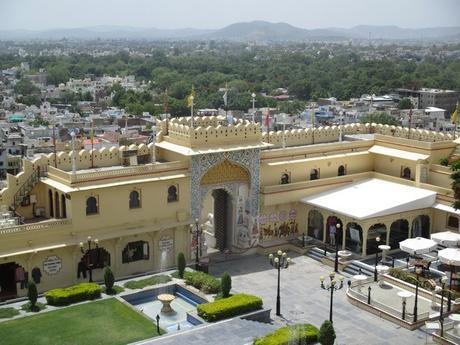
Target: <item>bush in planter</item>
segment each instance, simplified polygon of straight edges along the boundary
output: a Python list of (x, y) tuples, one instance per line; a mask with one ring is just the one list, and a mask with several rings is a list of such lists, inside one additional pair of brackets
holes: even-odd
[(327, 321), (324, 321), (320, 328), (318, 336), (318, 341), (319, 341), (321, 345), (334, 345), (335, 340), (336, 336), (335, 331), (333, 327), (333, 325), (329, 320), (325, 320)]
[(92, 283), (82, 283), (76, 285), (65, 288), (52, 289), (45, 293), (45, 297), (48, 304), (56, 306), (60, 306), (98, 298), (101, 296), (102, 288), (98, 284)]
[(318, 339), (318, 329), (310, 324), (298, 324), (300, 325), (289, 326), (283, 327), (276, 330), (276, 331), (254, 341), (253, 345), (279, 345), (300, 344), (304, 345), (317, 343)]
[(36, 306), (38, 295), (36, 284), (32, 281), (28, 282), (28, 297), (30, 304), (30, 310), (33, 311), (39, 311), (40, 309)]
[(207, 294), (216, 293), (219, 291), (220, 283), (218, 279), (210, 275), (203, 272), (198, 272), (185, 272), (184, 275), (185, 281), (187, 285), (191, 285)]
[(104, 281), (106, 289), (106, 293), (109, 294), (114, 294), (115, 292), (115, 290), (113, 288), (115, 280), (114, 274), (109, 266), (108, 265), (105, 269), (104, 274)]
[(232, 287), (232, 283), (230, 274), (226, 272), (223, 273), (221, 280), (221, 289), (222, 297), (225, 298), (229, 297), (230, 296), (230, 292)]
[(237, 294), (230, 297), (212, 302), (198, 305), (197, 309), (198, 315), (207, 321), (211, 322), (220, 320), (251, 312), (257, 310), (262, 309), (263, 303), (261, 298), (253, 295), (243, 294)]
[(177, 261), (177, 266), (179, 277), (179, 278), (183, 279), (184, 277), (184, 273), (186, 265), (185, 255), (181, 252), (178, 254)]

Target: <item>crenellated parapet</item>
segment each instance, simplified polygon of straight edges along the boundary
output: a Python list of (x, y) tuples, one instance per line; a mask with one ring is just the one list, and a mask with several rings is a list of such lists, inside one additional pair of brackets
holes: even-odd
[(263, 141), (271, 144), (277, 147), (281, 147), (283, 143), (283, 136), (285, 141), (285, 146), (292, 146), (307, 145), (332, 142), (339, 140), (340, 132), (342, 132), (342, 136), (346, 135), (361, 134), (369, 134), (374, 133), (389, 136), (427, 142), (431, 142), (450, 141), (454, 139), (451, 134), (433, 131), (412, 128), (409, 135), (409, 129), (406, 127), (385, 125), (372, 123), (373, 124), (364, 124), (356, 123), (343, 125), (341, 130), (339, 126), (327, 126), (315, 128), (286, 130), (283, 135), (283, 131), (272, 131), (262, 133)]

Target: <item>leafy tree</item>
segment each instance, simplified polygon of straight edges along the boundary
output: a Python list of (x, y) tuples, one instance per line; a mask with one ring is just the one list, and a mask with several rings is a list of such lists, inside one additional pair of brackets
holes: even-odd
[(332, 323), (328, 320), (327, 320), (325, 321), (324, 321), (320, 328), (318, 336), (318, 341), (319, 341), (321, 345), (334, 345), (335, 340), (336, 336), (334, 328)]
[(399, 109), (409, 109), (413, 107), (411, 100), (408, 98), (404, 98), (400, 100), (399, 105)]
[(19, 94), (25, 96), (29, 95), (38, 94), (41, 90), (33, 84), (30, 80), (26, 79), (21, 79), (19, 82), (18, 81), (14, 87), (15, 94)]
[(360, 122), (363, 123), (374, 123), (381, 124), (396, 125), (394, 126), (400, 125), (399, 121), (397, 120), (393, 117), (392, 116), (382, 112), (378, 112), (374, 113), (369, 113), (362, 116), (361, 115)]
[(37, 287), (33, 281), (29, 281), (28, 284), (28, 297), (30, 304), (31, 308), (30, 306), (31, 311), (37, 311), (37, 307), (36, 305), (38, 297)]
[(181, 252), (178, 254), (177, 261), (177, 265), (179, 276), (182, 280), (184, 277), (184, 273), (186, 265), (185, 255)]
[(232, 287), (232, 283), (230, 274), (226, 272), (224, 272), (221, 278), (221, 289), (222, 297), (225, 298), (229, 297), (230, 296), (230, 292)]
[(113, 294), (115, 291), (113, 287), (114, 286), (115, 278), (113, 273), (110, 267), (108, 265), (105, 269), (104, 274), (104, 281), (106, 289), (106, 293), (109, 294)]

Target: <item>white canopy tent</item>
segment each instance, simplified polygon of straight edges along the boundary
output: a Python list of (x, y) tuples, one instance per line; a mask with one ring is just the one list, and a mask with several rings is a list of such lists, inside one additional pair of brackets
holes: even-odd
[(431, 235), (431, 239), (438, 243), (439, 244), (448, 247), (455, 247), (459, 245), (460, 243), (460, 234), (455, 232), (447, 231), (443, 231), (445, 232), (440, 232), (432, 234)]
[(460, 249), (458, 248), (447, 248), (438, 252), (438, 258), (442, 263), (455, 266), (460, 266)]
[(407, 239), (399, 243), (401, 250), (408, 253), (412, 255), (417, 255), (424, 254), (428, 253), (432, 251), (437, 247), (437, 243), (435, 241), (421, 237), (417, 237), (415, 238)]
[(349, 185), (306, 197), (300, 200), (303, 203), (318, 207), (359, 220), (361, 220), (426, 208), (431, 208), (435, 201), (437, 192), (387, 181), (375, 178), (371, 178), (353, 183)]

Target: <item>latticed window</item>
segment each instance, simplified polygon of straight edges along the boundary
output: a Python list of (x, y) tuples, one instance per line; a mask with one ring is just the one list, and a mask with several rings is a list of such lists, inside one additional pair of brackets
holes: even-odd
[(98, 214), (98, 205), (97, 198), (93, 196), (89, 197), (88, 197), (86, 201), (86, 215)]
[(141, 207), (140, 202), (140, 194), (139, 192), (134, 190), (135, 191), (131, 191), (129, 197), (129, 208), (132, 209)]
[(178, 201), (178, 194), (177, 187), (174, 185), (172, 185), (168, 187), (168, 194), (167, 201), (169, 202), (173, 202)]

